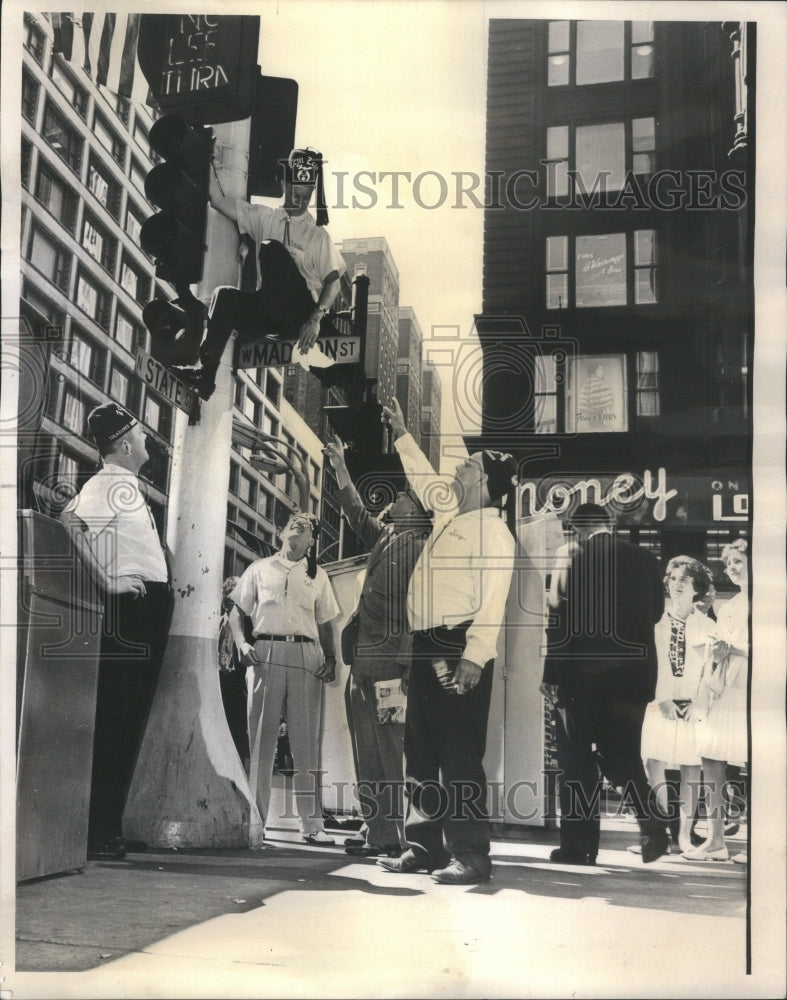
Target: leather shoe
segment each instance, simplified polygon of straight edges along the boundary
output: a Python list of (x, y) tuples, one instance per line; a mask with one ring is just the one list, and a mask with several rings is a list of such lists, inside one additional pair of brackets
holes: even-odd
[(669, 853), (669, 838), (665, 829), (658, 829), (651, 833), (640, 837), (641, 854), (643, 863), (650, 863), (662, 856)]
[(434, 871), (431, 876), (434, 882), (441, 884), (462, 885), (485, 883), (490, 880), (490, 873), (482, 873), (458, 860), (454, 858), (445, 868)]
[(377, 864), (387, 871), (394, 873), (408, 874), (422, 872), (430, 873), (435, 870), (435, 866), (421, 860), (410, 850), (408, 850), (397, 858), (378, 858)]
[(401, 854), (401, 849), (398, 844), (379, 846), (364, 844), (358, 845), (350, 845), (345, 848), (345, 853), (350, 856), (357, 857), (378, 857), (382, 856), (390, 858), (398, 858)]
[(567, 864), (586, 866), (593, 866), (597, 863), (595, 857), (591, 857), (588, 853), (572, 852), (561, 848), (557, 848), (550, 853), (549, 860), (553, 862)]
[(361, 847), (366, 845), (366, 838), (362, 837), (349, 837), (345, 838), (343, 842), (345, 847)]
[(88, 847), (87, 852), (87, 860), (121, 860), (125, 858), (126, 854), (126, 850), (119, 837), (115, 839), (97, 847)]

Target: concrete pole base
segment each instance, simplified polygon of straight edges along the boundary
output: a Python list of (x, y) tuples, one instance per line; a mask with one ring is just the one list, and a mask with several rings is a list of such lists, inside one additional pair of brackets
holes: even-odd
[(155, 848), (254, 848), (263, 847), (263, 822), (249, 790), (247, 777), (230, 736), (221, 698), (215, 640), (194, 636), (170, 635), (159, 682), (127, 799), (123, 820), (123, 836), (130, 840), (140, 840)]

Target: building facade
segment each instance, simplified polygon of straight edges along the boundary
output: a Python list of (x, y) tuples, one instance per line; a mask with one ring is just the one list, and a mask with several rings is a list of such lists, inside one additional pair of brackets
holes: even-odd
[(693, 554), (716, 568), (722, 544), (748, 531), (750, 506), (751, 370), (753, 339), (752, 233), (754, 202), (754, 29), (737, 23), (526, 20), (490, 21), (487, 104), (486, 163), (489, 184), (484, 235), (483, 313), (476, 321), (485, 356), (484, 439), (527, 458), (517, 517), (566, 512), (578, 498), (617, 503), (619, 529), (666, 560), (677, 553)]
[(422, 400), (423, 336), (416, 315), (410, 306), (399, 307), (396, 396), (404, 414), (407, 428), (418, 442), (421, 438)]
[(441, 414), (442, 394), (439, 373), (436, 366), (428, 360), (424, 363), (422, 377), (422, 399), (420, 428), (421, 446), (435, 470), (440, 471), (440, 456)]
[[(53, 50), (53, 30), (47, 15), (26, 16), (22, 73), (21, 200), (21, 322), (36, 378), (30, 412), (20, 413), (18, 506), (56, 517), (68, 499), (98, 467), (98, 455), (85, 423), (92, 407), (111, 400), (128, 408), (146, 428), (152, 459), (141, 469), (149, 502), (162, 535), (166, 528), (175, 413), (172, 404), (146, 385), (135, 371), (135, 350), (149, 351), (149, 335), (142, 322), (142, 307), (154, 297), (173, 299), (174, 290), (156, 277), (154, 264), (139, 247), (140, 226), (154, 210), (145, 198), (144, 179), (156, 161), (147, 137), (157, 114), (145, 105), (119, 100)], [(270, 543), (297, 495), (291, 473), (271, 475), (253, 469), (249, 450), (234, 446), (231, 465), (224, 575), (237, 574)], [(322, 445), (297, 408), (284, 399), (281, 369), (259, 368), (239, 372), (236, 385), (235, 416), (280, 439), (285, 453), (308, 473), (311, 510), (319, 510), (322, 478)]]

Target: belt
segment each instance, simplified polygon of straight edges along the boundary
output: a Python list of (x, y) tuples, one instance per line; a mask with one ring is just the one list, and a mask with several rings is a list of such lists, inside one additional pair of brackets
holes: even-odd
[(314, 639), (302, 635), (286, 634), (279, 634), (257, 633), (254, 636), (255, 640), (259, 639), (269, 641), (283, 642), (308, 643), (314, 642)]

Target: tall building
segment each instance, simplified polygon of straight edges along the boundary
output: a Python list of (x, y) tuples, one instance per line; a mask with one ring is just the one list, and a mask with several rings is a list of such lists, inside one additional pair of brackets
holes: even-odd
[(384, 236), (375, 238), (345, 240), (338, 246), (347, 266), (347, 272), (351, 279), (358, 274), (366, 274), (369, 279), (369, 286), (365, 365), (365, 376), (378, 379), (375, 394), (380, 403), (388, 404), (396, 393), (396, 383), (399, 328), (399, 272)]
[(422, 402), (420, 427), (421, 447), (435, 470), (440, 471), (441, 399), (442, 394), (438, 370), (432, 362), (428, 360), (424, 363), (422, 375)]
[(407, 428), (418, 442), (421, 437), (422, 403), (422, 372), (423, 336), (416, 316), (412, 308), (408, 306), (399, 307), (396, 396), (404, 414)]
[[(155, 161), (147, 138), (156, 113), (144, 106), (118, 100), (105, 89), (97, 87), (83, 70), (53, 52), (53, 30), (47, 15), (25, 16), (22, 79), (21, 191), (21, 317), (32, 338), (43, 375), (34, 384), (35, 413), (24, 425), (32, 429), (20, 438), (18, 505), (56, 516), (70, 495), (98, 468), (98, 456), (85, 422), (91, 408), (112, 399), (137, 415), (147, 432), (152, 458), (142, 469), (149, 502), (160, 529), (165, 530), (173, 446), (174, 406), (147, 386), (135, 372), (135, 349), (149, 350), (149, 336), (142, 322), (142, 307), (154, 297), (173, 298), (174, 290), (156, 278), (154, 265), (139, 247), (140, 226), (154, 210), (145, 198), (144, 180)], [(231, 461), (228, 519), (224, 573), (238, 573), (258, 554), (260, 542), (274, 543), (275, 528), (296, 496), (291, 472), (272, 476), (253, 469), (247, 449), (235, 447)], [(319, 510), (322, 475), (322, 445), (295, 407), (283, 399), (281, 370), (259, 368), (238, 373), (235, 415), (282, 440), (285, 454), (306, 470), (310, 485), (310, 508)]]
[(666, 560), (682, 551), (713, 563), (725, 541), (749, 528), (753, 284), (752, 280), (754, 32), (743, 23), (532, 20), (494, 19), (489, 28), (486, 165), (492, 189), (484, 230), (483, 313), (476, 322), (485, 357), (484, 439), (528, 458), (518, 517), (551, 510), (558, 514), (579, 496), (616, 505), (619, 529)]

